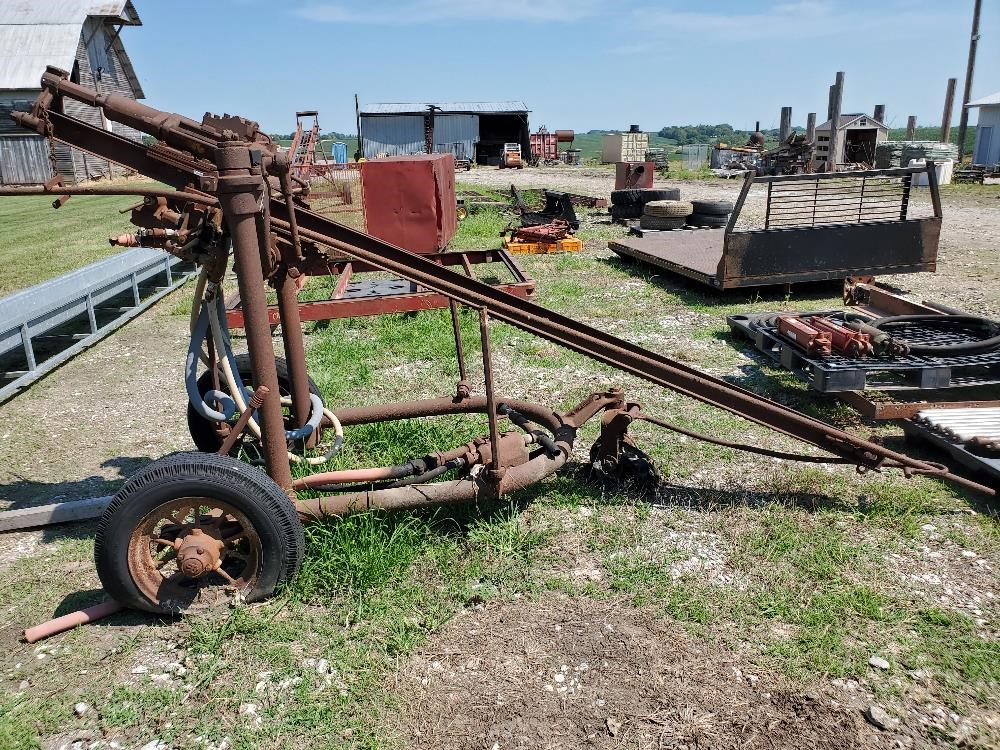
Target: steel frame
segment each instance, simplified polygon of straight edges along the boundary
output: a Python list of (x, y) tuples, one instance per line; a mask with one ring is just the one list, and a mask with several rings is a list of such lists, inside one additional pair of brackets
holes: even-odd
[[(297, 277), (345, 258), (402, 278), (449, 299), (461, 374), (466, 374), (456, 317), (459, 304), (479, 313), (486, 376), (486, 396), (472, 396), (468, 382), (460, 382), (452, 398), (336, 411), (342, 425), (411, 418), (447, 413), (486, 413), (491, 434), (470, 444), (426, 458), (439, 467), (456, 456), (481, 469), (456, 480), (356, 491), (356, 486), (338, 487), (336, 495), (296, 503), (303, 519), (373, 507), (400, 508), (497, 496), (522, 488), (558, 470), (571, 454), (577, 428), (603, 411), (601, 442), (606, 466), (617, 464), (630, 422), (638, 418), (669, 427), (666, 423), (646, 416), (618, 390), (595, 393), (569, 412), (558, 413), (539, 405), (502, 399), (494, 390), (489, 339), (490, 322), (498, 320), (636, 376), (816, 446), (832, 454), (829, 460), (855, 462), (860, 472), (898, 466), (908, 474), (931, 474), (993, 495), (992, 490), (950, 473), (941, 465), (918, 460), (861, 439), (688, 366), (459, 273), (427, 257), (416, 255), (303, 208), (284, 186), (289, 164), (254, 123), (239, 118), (206, 116), (202, 124), (113, 94), (101, 94), (70, 82), (65, 72), (51, 69), (42, 78), (42, 90), (32, 112), (13, 115), (21, 125), (126, 165), (188, 193), (202, 193), (205, 201), (176, 201), (183, 226), (199, 233), (183, 245), (166, 238), (161, 245), (170, 253), (196, 253), (211, 277), (220, 279), (229, 257), (214, 239), (206, 245), (200, 239), (221, 233), (231, 239), (254, 384), (272, 394), (279, 393), (265, 283), (273, 285), (279, 298), (278, 315), (291, 375), (294, 418), (302, 425), (308, 412), (300, 310), (295, 302)], [(277, 398), (270, 397), (258, 409), (263, 454), (269, 476), (295, 499), (286, 445), (284, 416)], [(156, 146), (143, 146), (59, 114), (64, 96), (104, 109), (108, 117), (160, 139)], [(497, 427), (503, 414), (524, 424), (537, 448), (527, 448), (524, 438), (511, 439)], [(133, 221), (151, 223), (148, 215), (133, 214)], [(313, 475), (322, 486), (329, 476)], [(366, 478), (382, 469), (361, 472)]]

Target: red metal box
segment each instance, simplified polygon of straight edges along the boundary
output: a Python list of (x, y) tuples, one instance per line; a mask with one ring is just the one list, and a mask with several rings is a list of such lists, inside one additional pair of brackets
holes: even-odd
[(367, 231), (376, 237), (415, 253), (435, 253), (446, 247), (457, 230), (456, 200), (454, 174), (454, 158), (452, 154), (418, 154), (365, 161), (361, 170), (364, 207)]
[(634, 188), (652, 188), (655, 166), (654, 162), (616, 162), (616, 171), (615, 189)]

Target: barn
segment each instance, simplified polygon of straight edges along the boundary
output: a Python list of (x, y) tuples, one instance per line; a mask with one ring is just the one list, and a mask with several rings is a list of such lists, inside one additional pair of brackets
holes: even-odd
[[(44, 182), (53, 177), (53, 158), (59, 174), (68, 184), (119, 175), (122, 168), (107, 161), (57, 143), (51, 155), (47, 139), (24, 130), (10, 119), (11, 110), (29, 110), (40, 90), (40, 78), (48, 65), (70, 71), (73, 81), (100, 91), (120, 94), (135, 99), (144, 98), (144, 93), (122, 41), (121, 32), (124, 27), (142, 25), (131, 0), (4, 0), (0, 5), (0, 184), (34, 184)], [(141, 134), (131, 128), (107, 121), (101, 109), (69, 101), (65, 104), (67, 113), (118, 134), (138, 140)]]
[(380, 103), (363, 105), (359, 113), (364, 155), (366, 159), (390, 156), (437, 152), (454, 153), (457, 158), (466, 158), (482, 165), (499, 163), (504, 143), (520, 143), (524, 155), (530, 154), (528, 110), (522, 101), (491, 102)]
[(970, 102), (966, 107), (979, 109), (975, 145), (973, 151), (973, 163), (988, 166), (1000, 165), (1000, 91)]
[[(841, 114), (838, 127), (839, 155), (839, 163), (863, 163), (874, 164), (877, 144), (888, 140), (889, 128), (884, 123), (865, 113)], [(831, 119), (816, 127), (816, 144), (815, 161), (825, 163), (830, 153), (831, 137)]]

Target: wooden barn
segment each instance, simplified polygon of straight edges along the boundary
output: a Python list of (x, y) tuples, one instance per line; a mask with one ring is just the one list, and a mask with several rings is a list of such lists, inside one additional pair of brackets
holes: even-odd
[[(51, 154), (47, 139), (23, 130), (9, 118), (12, 110), (28, 110), (39, 92), (41, 75), (49, 64), (70, 72), (72, 80), (103, 92), (113, 92), (135, 99), (145, 97), (121, 38), (123, 27), (142, 25), (131, 0), (4, 0), (0, 5), (0, 184), (32, 184), (44, 182), (53, 176), (53, 157), (59, 173), (68, 184), (120, 175), (121, 168), (106, 161), (58, 143)], [(129, 138), (140, 139), (136, 130), (106, 120), (101, 109), (66, 100), (67, 113)]]
[[(874, 164), (877, 144), (888, 140), (889, 128), (884, 123), (865, 113), (841, 114), (838, 127), (838, 134), (840, 163), (863, 163)], [(825, 163), (830, 153), (831, 139), (831, 119), (816, 127), (817, 146), (814, 159), (820, 163)]]

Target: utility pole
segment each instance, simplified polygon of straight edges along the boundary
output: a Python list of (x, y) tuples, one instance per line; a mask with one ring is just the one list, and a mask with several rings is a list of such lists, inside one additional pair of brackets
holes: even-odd
[(968, 110), (967, 106), (970, 101), (974, 75), (979, 31), (982, 0), (975, 0), (972, 29), (970, 39), (969, 53), (960, 118), (958, 138), (958, 161), (960, 165), (963, 160), (965, 149), (965, 142), (968, 123)]
[(942, 117), (942, 122), (940, 134), (940, 142), (946, 143), (950, 142), (951, 123), (957, 79), (949, 78), (947, 84), (945, 102)]
[(917, 124), (917, 117), (914, 115), (909, 115), (907, 122), (905, 140), (910, 141), (914, 140), (915, 136), (915, 131)]

